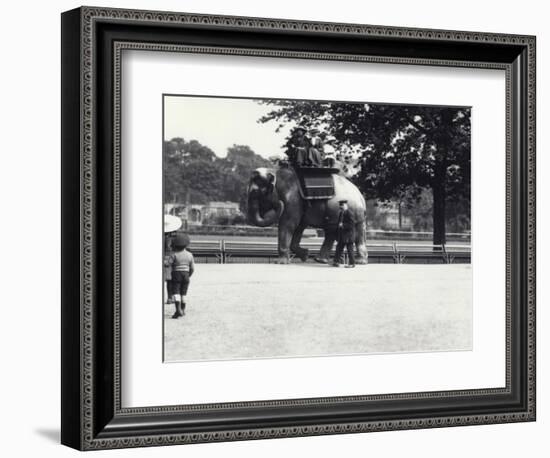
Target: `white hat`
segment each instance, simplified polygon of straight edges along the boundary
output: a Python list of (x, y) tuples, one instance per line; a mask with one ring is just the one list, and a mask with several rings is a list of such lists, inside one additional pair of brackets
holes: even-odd
[(167, 214), (165, 214), (164, 217), (164, 233), (171, 232), (178, 230), (182, 225), (182, 220), (178, 217), (173, 215)]

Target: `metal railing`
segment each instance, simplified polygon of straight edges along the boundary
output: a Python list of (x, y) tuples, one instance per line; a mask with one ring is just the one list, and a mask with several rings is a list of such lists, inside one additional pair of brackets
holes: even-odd
[[(245, 225), (227, 225), (201, 224), (199, 225), (190, 225), (189, 228), (182, 231), (191, 235), (217, 235), (222, 239), (228, 236), (255, 236), (276, 237), (278, 232), (277, 226), (261, 227)], [(428, 241), (432, 239), (433, 235), (433, 231), (392, 230), (388, 229), (366, 229), (367, 238), (373, 240), (413, 240), (411, 241), (419, 240)], [(470, 242), (471, 238), (471, 234), (469, 231), (460, 233), (446, 232), (446, 238), (448, 242), (458, 241)], [(324, 237), (322, 229), (309, 228), (305, 231), (310, 231), (320, 237)]]
[[(367, 243), (369, 263), (393, 263), (397, 264), (430, 263), (438, 263), (447, 264), (471, 262), (471, 245), (446, 244), (442, 245), (387, 242), (389, 243)], [(197, 263), (215, 263), (219, 264), (240, 263), (271, 263), (276, 261), (278, 256), (278, 247), (276, 241), (246, 241), (224, 240), (193, 241), (189, 249), (194, 255)], [(321, 242), (305, 241), (300, 245), (309, 250), (309, 257), (313, 258), (319, 255)], [(329, 256), (334, 257), (334, 246)]]

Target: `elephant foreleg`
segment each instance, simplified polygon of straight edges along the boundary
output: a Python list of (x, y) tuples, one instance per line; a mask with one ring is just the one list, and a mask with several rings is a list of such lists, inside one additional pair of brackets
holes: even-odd
[(366, 243), (366, 222), (361, 222), (356, 225), (355, 244), (357, 252), (356, 260), (356, 264), (368, 264), (368, 253)]
[(278, 233), (278, 248), (279, 258), (278, 262), (281, 264), (288, 264), (290, 261), (290, 252), (292, 239), (298, 225), (299, 224), (295, 223), (287, 218), (282, 217), (279, 222)]
[(294, 253), (304, 262), (306, 262), (308, 258), (309, 252), (308, 250), (301, 247), (300, 246), (301, 239), (304, 231), (307, 226), (301, 222), (296, 229), (293, 234), (291, 241), (290, 249)]

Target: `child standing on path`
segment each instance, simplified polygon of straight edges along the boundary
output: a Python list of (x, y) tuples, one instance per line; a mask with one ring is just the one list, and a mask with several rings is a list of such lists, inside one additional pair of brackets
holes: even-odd
[(178, 234), (172, 241), (172, 246), (175, 252), (165, 260), (165, 265), (171, 267), (171, 280), (169, 283), (170, 291), (168, 292), (173, 298), (175, 305), (175, 312), (172, 317), (174, 320), (185, 315), (185, 297), (187, 293), (190, 282), (190, 278), (194, 271), (194, 259), (192, 254), (186, 249), (190, 243), (189, 237), (184, 234)]

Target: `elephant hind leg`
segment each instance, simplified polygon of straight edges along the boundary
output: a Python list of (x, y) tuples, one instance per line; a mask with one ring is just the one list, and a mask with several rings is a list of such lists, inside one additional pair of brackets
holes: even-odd
[(368, 253), (366, 243), (366, 222), (361, 222), (356, 224), (356, 229), (355, 244), (357, 252), (356, 261), (357, 264), (368, 264)]
[(303, 262), (307, 261), (309, 255), (309, 251), (301, 247), (300, 246), (301, 239), (304, 231), (307, 226), (301, 222), (293, 233), (291, 242), (290, 247), (291, 251), (299, 257)]
[(317, 261), (323, 263), (328, 263), (333, 246), (336, 239), (336, 233), (333, 231), (329, 231), (325, 229), (324, 240), (322, 245), (320, 251), (318, 258), (316, 258)]

